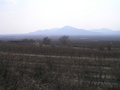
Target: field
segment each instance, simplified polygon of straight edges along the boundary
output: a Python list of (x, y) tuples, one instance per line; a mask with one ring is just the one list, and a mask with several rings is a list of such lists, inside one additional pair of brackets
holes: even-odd
[(82, 40), (80, 41), (71, 41), (68, 46), (63, 46), (54, 43), (50, 45), (41, 45), (39, 46), (35, 44), (37, 43), (22, 43), (4, 42), (0, 42), (0, 90), (119, 90), (120, 86), (120, 41), (112, 41), (112, 45), (110, 41), (88, 41)]

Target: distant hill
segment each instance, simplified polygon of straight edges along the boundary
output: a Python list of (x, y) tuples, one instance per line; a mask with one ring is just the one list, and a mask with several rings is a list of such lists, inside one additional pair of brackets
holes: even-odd
[(108, 29), (103, 28), (101, 29), (95, 29), (89, 30), (79, 29), (69, 26), (64, 26), (66, 27), (58, 28), (43, 30), (36, 30), (38, 31), (28, 33), (27, 35), (120, 35), (120, 31), (115, 31)]
[(27, 33), (30, 35), (100, 35), (104, 33), (92, 31), (88, 31), (83, 29), (78, 29), (70, 26), (66, 26), (62, 28), (53, 29), (45, 30), (36, 30), (38, 31)]
[(110, 29), (103, 28), (101, 29), (93, 29), (89, 31), (94, 31), (103, 33), (105, 35), (116, 35), (114, 34), (119, 35), (120, 35), (120, 30), (118, 31), (114, 31)]

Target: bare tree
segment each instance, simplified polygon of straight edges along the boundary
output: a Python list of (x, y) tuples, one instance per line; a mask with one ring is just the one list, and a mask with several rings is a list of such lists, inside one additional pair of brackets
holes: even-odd
[(68, 40), (69, 36), (65, 36), (65, 35), (61, 37), (60, 36), (59, 40), (63, 45), (67, 45), (68, 44)]
[(107, 45), (107, 48), (110, 52), (112, 47), (111, 45)]
[(99, 49), (102, 51), (104, 51), (104, 46), (99, 46)]
[(51, 39), (47, 37), (46, 37), (44, 38), (43, 39), (43, 44), (48, 45), (51, 43)]
[(41, 40), (36, 40), (35, 43), (38, 48), (40, 46), (41, 48), (42, 44)]

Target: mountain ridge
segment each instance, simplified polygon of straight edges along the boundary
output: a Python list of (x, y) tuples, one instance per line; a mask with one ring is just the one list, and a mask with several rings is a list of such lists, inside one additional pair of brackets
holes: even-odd
[(114, 31), (110, 29), (103, 28), (99, 29), (94, 29), (88, 30), (82, 29), (78, 29), (74, 27), (69, 26), (65, 26), (61, 28), (57, 28), (42, 30), (38, 30), (34, 32), (26, 33), (29, 35), (120, 35), (120, 30), (118, 31)]

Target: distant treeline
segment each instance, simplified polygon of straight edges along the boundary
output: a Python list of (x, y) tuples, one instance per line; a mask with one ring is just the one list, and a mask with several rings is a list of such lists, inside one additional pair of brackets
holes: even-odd
[(35, 40), (31, 39), (25, 39), (21, 40), (12, 40), (6, 42), (18, 43), (35, 43)]

